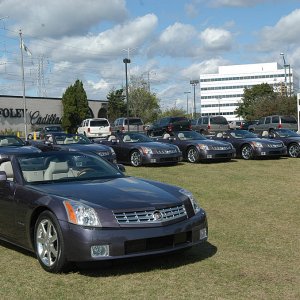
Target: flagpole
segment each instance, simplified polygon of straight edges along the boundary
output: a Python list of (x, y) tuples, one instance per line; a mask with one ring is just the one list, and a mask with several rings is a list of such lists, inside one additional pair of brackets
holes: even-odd
[(19, 31), (20, 38), (20, 42), (21, 60), (22, 78), (23, 94), (23, 98), (24, 122), (25, 137), (25, 141), (27, 141), (27, 117), (26, 112), (27, 108), (26, 105), (25, 88), (25, 83), (24, 68), (23, 51), (23, 42), (21, 28)]

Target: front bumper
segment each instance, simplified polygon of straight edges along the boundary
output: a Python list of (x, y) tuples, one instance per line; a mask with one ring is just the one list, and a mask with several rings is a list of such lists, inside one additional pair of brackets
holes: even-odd
[(142, 163), (145, 164), (159, 164), (176, 163), (182, 161), (182, 154), (180, 153), (175, 153), (173, 154), (151, 154), (143, 155), (142, 158)]
[(199, 151), (200, 155), (199, 156), (200, 160), (226, 160), (231, 159), (236, 157), (236, 151), (235, 149), (231, 149), (229, 150), (201, 150)]
[(276, 148), (270, 148), (264, 147), (262, 148), (254, 148), (254, 156), (263, 157), (269, 157), (273, 156), (276, 157), (283, 156), (287, 155), (287, 149), (286, 147)]
[[(69, 261), (78, 262), (83, 262), (107, 260), (143, 256), (166, 253), (184, 249), (203, 242), (207, 240), (208, 228), (206, 214), (202, 209), (199, 213), (192, 217), (174, 224), (157, 227), (144, 227), (96, 228), (85, 228), (81, 226), (75, 225), (65, 222), (60, 222), (64, 236), (66, 256)], [(92, 257), (91, 246), (108, 245), (109, 249), (109, 256)]]

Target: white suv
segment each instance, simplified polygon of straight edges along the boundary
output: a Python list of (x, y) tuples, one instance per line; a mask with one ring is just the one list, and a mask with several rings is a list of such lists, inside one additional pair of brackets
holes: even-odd
[(108, 120), (104, 118), (90, 118), (92, 119), (87, 119), (83, 120), (80, 126), (77, 130), (78, 134), (82, 134), (90, 138), (105, 137), (111, 135), (111, 129), (110, 124)]

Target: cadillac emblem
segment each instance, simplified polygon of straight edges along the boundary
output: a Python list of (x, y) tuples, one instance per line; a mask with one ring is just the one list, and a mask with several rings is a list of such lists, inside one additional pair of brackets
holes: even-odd
[(153, 217), (154, 221), (161, 221), (163, 218), (162, 213), (159, 211), (154, 211), (153, 213)]

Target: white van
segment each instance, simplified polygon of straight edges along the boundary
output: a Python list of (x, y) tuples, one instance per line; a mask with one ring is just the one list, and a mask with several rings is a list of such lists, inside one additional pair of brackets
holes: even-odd
[(77, 132), (78, 134), (82, 134), (90, 138), (97, 138), (101, 137), (105, 138), (110, 135), (111, 135), (111, 129), (109, 121), (105, 118), (90, 118), (92, 119), (87, 119), (83, 120), (80, 127), (78, 127)]

